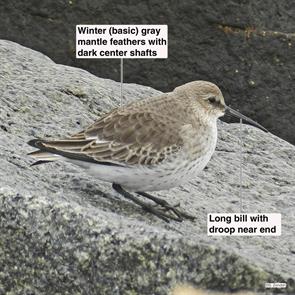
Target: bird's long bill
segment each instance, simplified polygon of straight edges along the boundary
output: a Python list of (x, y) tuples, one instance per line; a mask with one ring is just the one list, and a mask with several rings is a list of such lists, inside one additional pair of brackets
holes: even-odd
[(241, 119), (246, 121), (262, 130), (266, 132), (268, 132), (268, 130), (258, 123), (242, 114), (235, 110), (227, 106), (226, 106), (225, 110), (230, 114)]

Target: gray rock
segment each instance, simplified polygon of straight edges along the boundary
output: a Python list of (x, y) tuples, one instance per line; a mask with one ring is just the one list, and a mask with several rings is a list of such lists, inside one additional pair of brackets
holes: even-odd
[[(214, 82), (221, 87), (228, 103), (259, 122), (277, 135), (295, 145), (294, 120), (295, 115), (294, 84), (295, 77), (294, 22), (295, 8), (293, 0), (275, 1), (254, 0), (250, 1), (229, 0), (225, 1), (207, 0), (158, 1), (154, 0), (144, 1), (131, 1), (113, 0), (111, 4), (109, 0), (59, 1), (44, 0), (40, 1), (30, 0), (25, 1), (11, 0), (2, 2), (0, 6), (0, 38), (14, 41), (44, 53), (57, 62), (85, 69), (99, 76), (116, 80), (120, 80), (119, 60), (102, 59), (98, 60), (75, 59), (75, 25), (83, 24), (167, 24), (169, 28), (169, 58), (165, 60), (141, 59), (124, 60), (124, 79), (129, 82), (151, 86), (162, 91), (169, 91), (178, 85), (195, 80), (206, 80)], [(226, 117), (225, 120), (229, 121), (231, 117)]]
[[(34, 137), (58, 137), (79, 131), (103, 112), (120, 104), (120, 85), (113, 81), (98, 78), (81, 69), (56, 64), (44, 55), (9, 41), (0, 41), (0, 139), (0, 294), (167, 294), (170, 287), (180, 282), (187, 282), (210, 289), (233, 290), (245, 289), (263, 291), (265, 282), (287, 282), (287, 288), (281, 292), (295, 293), (294, 275), (295, 271), (295, 220), (294, 216), (295, 174), (295, 148), (274, 135), (243, 125), (219, 123), (219, 140), (217, 150), (207, 169), (194, 181), (181, 187), (157, 193), (173, 203), (181, 202), (181, 206), (197, 217), (197, 221), (167, 224), (123, 199), (112, 190), (110, 185), (91, 178), (78, 168), (68, 163), (52, 163), (31, 167), (32, 159), (25, 154), (32, 150), (25, 142)], [(243, 175), (242, 197), (244, 212), (282, 212), (282, 236), (276, 237), (208, 237), (206, 233), (206, 219), (209, 212), (239, 212), (239, 169), (241, 157), (241, 147), (238, 137), (242, 137)], [(151, 88), (133, 84), (125, 84), (123, 102), (160, 93)]]

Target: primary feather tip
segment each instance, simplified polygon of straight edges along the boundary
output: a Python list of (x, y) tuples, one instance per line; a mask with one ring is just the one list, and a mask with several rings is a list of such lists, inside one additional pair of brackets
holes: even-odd
[(31, 140), (30, 140), (26, 143), (29, 145), (36, 148), (40, 148), (41, 146), (40, 144), (42, 143), (40, 139), (33, 139)]

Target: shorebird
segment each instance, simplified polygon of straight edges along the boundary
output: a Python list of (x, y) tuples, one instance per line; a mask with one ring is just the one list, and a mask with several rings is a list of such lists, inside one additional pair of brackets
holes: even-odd
[[(206, 166), (215, 150), (217, 139), (217, 119), (222, 116), (226, 111), (253, 124), (262, 129), (267, 130), (254, 121), (225, 105), (224, 98), (221, 91), (215, 84), (204, 81), (194, 81), (175, 88), (172, 92), (167, 93), (134, 102), (117, 108), (104, 115), (84, 130), (69, 137), (55, 140), (32, 139), (27, 144), (39, 149), (29, 154), (38, 160), (32, 165), (59, 160), (64, 160), (80, 166), (97, 179), (112, 183), (115, 190), (125, 197), (139, 205), (145, 210), (150, 212), (167, 221), (171, 219), (178, 221), (185, 219), (194, 219), (194, 217), (184, 212), (176, 206), (171, 206), (166, 200), (153, 196), (145, 191), (156, 191), (168, 189), (178, 186), (192, 179)], [(153, 201), (153, 205), (149, 202), (144, 202), (136, 194)]]

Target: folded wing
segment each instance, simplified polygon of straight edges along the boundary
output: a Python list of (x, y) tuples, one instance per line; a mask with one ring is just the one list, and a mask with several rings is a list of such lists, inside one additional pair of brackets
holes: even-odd
[(131, 112), (127, 109), (117, 109), (99, 119), (93, 124), (84, 130), (68, 138), (60, 140), (44, 140), (34, 139), (28, 143), (40, 150), (30, 154), (39, 160), (44, 161), (51, 161), (57, 159), (61, 156), (83, 161), (93, 162), (108, 165), (118, 165), (122, 166), (138, 164), (143, 165), (152, 165), (157, 164), (165, 160), (170, 155), (179, 151), (183, 143), (180, 133), (181, 124), (177, 120), (151, 112), (140, 112), (135, 110)]

